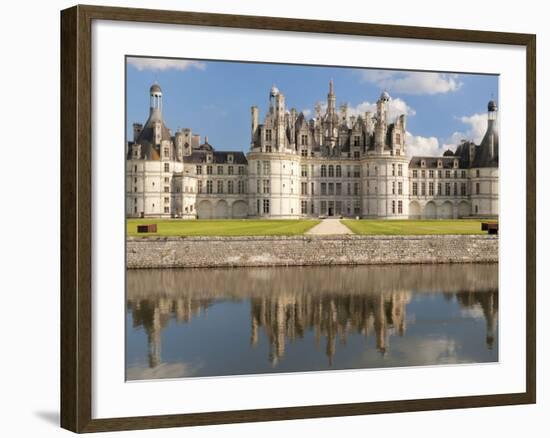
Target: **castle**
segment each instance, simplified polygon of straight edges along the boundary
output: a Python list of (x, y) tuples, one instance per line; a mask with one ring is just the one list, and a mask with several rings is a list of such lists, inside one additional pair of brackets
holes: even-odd
[(388, 219), (486, 217), (499, 216), (499, 138), (497, 128), (497, 104), (491, 100), (488, 105), (488, 127), (480, 145), (464, 140), (454, 151), (448, 150), (441, 156), (406, 156), (406, 115), (390, 120), (389, 109), (390, 95), (384, 90), (376, 104), (376, 113), (367, 112), (358, 116), (349, 114), (346, 104), (337, 109), (334, 83), (330, 81), (325, 110), (319, 103), (315, 109), (315, 117), (308, 120), (303, 113), (286, 107), (284, 94), (273, 85), (269, 95), (269, 109), (261, 124), (258, 107), (251, 107), (251, 142), (248, 154), (238, 151), (219, 151), (188, 128), (179, 130), (173, 135), (162, 119), (162, 91), (158, 83), (150, 87), (150, 113), (145, 125), (133, 123), (133, 140), (127, 143), (126, 179), (126, 217), (171, 217), (188, 219), (233, 218), (290, 218), (336, 216)]

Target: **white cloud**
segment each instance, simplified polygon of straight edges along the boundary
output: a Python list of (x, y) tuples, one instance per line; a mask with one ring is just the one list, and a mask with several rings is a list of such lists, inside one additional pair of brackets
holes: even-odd
[(300, 112), (302, 112), (304, 116), (305, 117), (307, 118), (311, 116), (312, 112), (310, 109), (304, 109)]
[(373, 70), (366, 70), (361, 73), (364, 81), (374, 84), (383, 89), (387, 89), (390, 92), (419, 95), (426, 94), (430, 95), (457, 91), (462, 85), (457, 74), (452, 74), (429, 72), (401, 72)]
[(406, 136), (406, 148), (408, 156), (441, 156), (446, 149), (445, 145), (440, 145), (438, 139), (435, 137), (430, 137), (416, 136), (407, 131)]
[(487, 113), (477, 113), (472, 115), (459, 117), (457, 118), (468, 127), (463, 131), (455, 131), (449, 138), (445, 140), (445, 146), (450, 147), (454, 150), (458, 144), (459, 144), (464, 140), (470, 140), (477, 144), (480, 143), (487, 129)]
[[(406, 102), (399, 98), (389, 100), (389, 113), (388, 115), (390, 122), (394, 121), (397, 117), (403, 114), (410, 116), (414, 116), (417, 112), (406, 103)], [(376, 103), (372, 103), (365, 101), (355, 106), (348, 106), (348, 114), (357, 116), (360, 115), (364, 115), (365, 112), (369, 111), (376, 114)]]
[(194, 61), (174, 59), (152, 58), (144, 58), (130, 57), (128, 59), (128, 63), (140, 71), (146, 70), (155, 71), (178, 70), (182, 71), (190, 68), (194, 68), (199, 70), (203, 70), (206, 68), (206, 64), (198, 61)]

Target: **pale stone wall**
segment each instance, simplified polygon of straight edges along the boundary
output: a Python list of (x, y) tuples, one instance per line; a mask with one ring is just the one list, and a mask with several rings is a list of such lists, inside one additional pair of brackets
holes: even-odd
[(367, 236), (347, 235), (343, 236), (250, 237), (129, 237), (127, 241), (127, 267), (131, 269), (138, 268), (228, 267), (239, 266), (271, 266), (385, 264), (460, 263), (498, 262), (498, 237), (486, 235), (407, 236)]

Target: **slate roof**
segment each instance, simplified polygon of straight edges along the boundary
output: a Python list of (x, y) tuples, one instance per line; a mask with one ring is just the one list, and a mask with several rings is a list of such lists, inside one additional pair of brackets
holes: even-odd
[[(183, 162), (187, 163), (204, 164), (226, 164), (245, 165), (248, 163), (246, 157), (244, 153), (240, 151), (212, 151), (212, 152), (204, 150), (193, 150), (192, 155), (183, 157)], [(207, 156), (210, 152), (212, 155), (212, 161), (207, 163)], [(232, 153), (233, 157), (233, 163), (229, 163), (228, 158)]]

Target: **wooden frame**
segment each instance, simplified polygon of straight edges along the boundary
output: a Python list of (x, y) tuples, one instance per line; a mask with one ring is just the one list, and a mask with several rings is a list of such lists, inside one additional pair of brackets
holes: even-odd
[[(536, 189), (536, 65), (536, 35), (479, 31), (280, 18), (87, 6), (76, 6), (61, 12), (61, 306), (61, 426), (75, 432), (88, 432), (200, 425), (341, 416), (535, 403), (536, 399)], [(189, 414), (100, 419), (92, 419), (92, 365), (91, 228), (92, 163), (91, 150), (91, 25), (93, 20), (109, 20), (292, 31), (451, 41), (517, 45), (526, 47), (527, 158), (526, 263), (527, 347), (526, 392), (506, 394), (314, 406)]]

